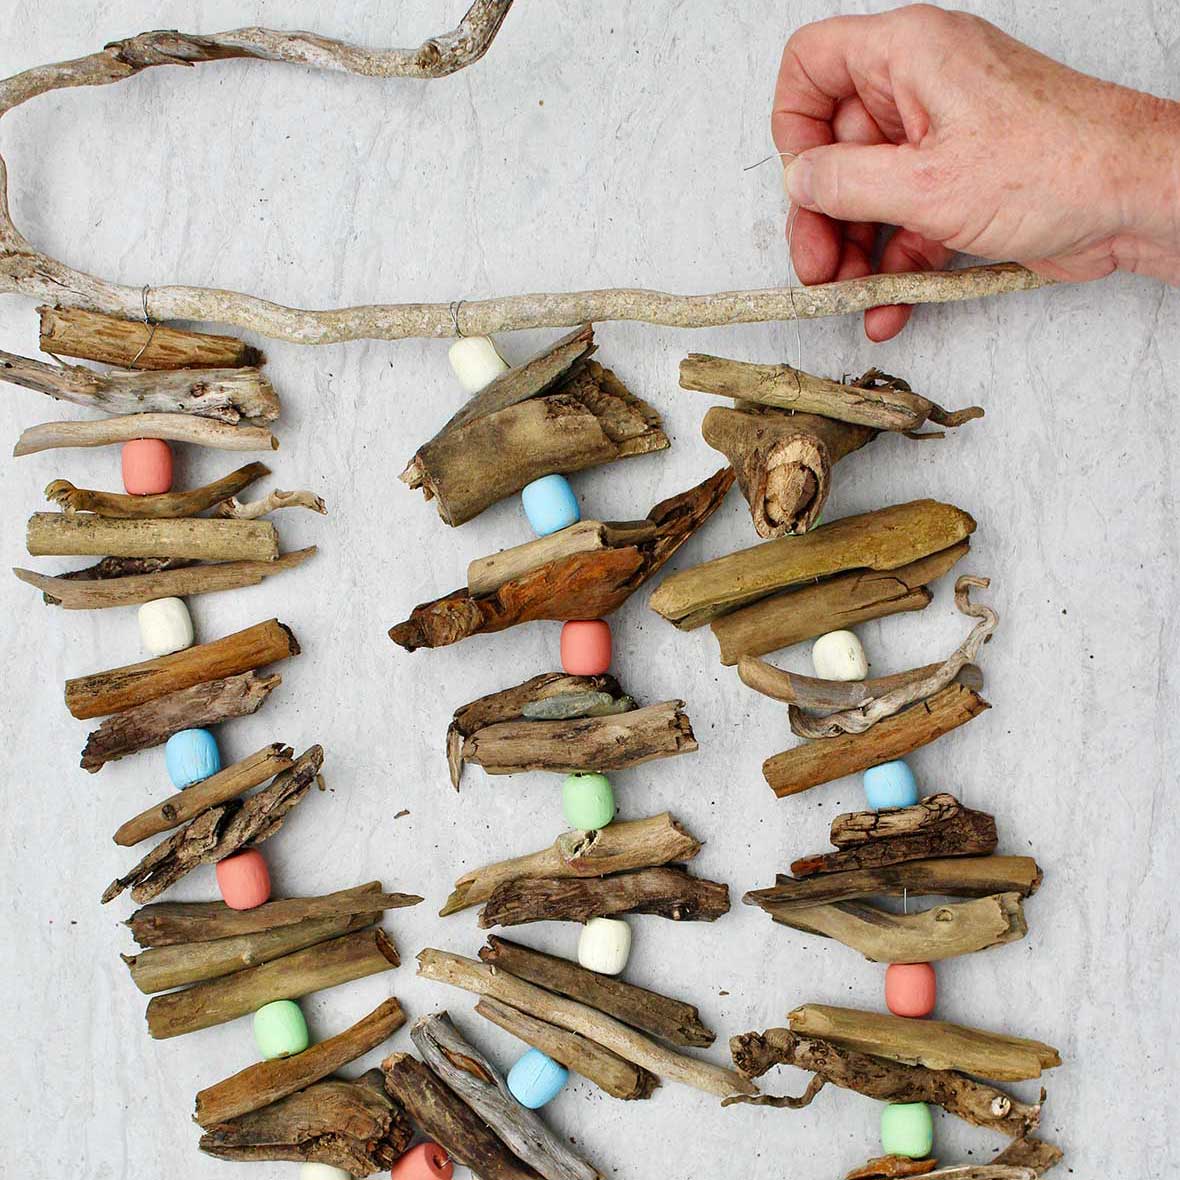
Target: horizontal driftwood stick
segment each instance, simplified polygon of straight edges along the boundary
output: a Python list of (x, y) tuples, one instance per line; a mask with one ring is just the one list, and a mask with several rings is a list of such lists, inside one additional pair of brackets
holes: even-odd
[(475, 1005), (475, 1012), (589, 1081), (610, 1096), (626, 1101), (648, 1099), (660, 1083), (656, 1076), (589, 1039), (485, 996)]
[(657, 1044), (614, 1018), (586, 1006), (553, 994), (481, 962), (428, 947), (418, 955), (419, 976), (496, 999), (536, 1017), (587, 1037), (662, 1078), (674, 1080), (721, 1097), (734, 1093), (755, 1093), (755, 1089), (748, 1081), (732, 1071), (675, 1052)]
[(455, 883), (455, 888), (440, 913), (444, 916), (486, 901), (499, 886), (508, 882), (529, 878), (598, 877), (617, 872), (650, 867), (689, 860), (699, 852), (701, 845), (668, 812), (645, 819), (615, 822), (597, 831), (571, 831), (560, 834), (552, 845), (537, 852), (492, 864), (463, 874)]
[(713, 921), (729, 911), (728, 885), (695, 877), (683, 870), (664, 866), (594, 878), (523, 878), (505, 882), (496, 888), (480, 913), (479, 924), (482, 928), (519, 925), (530, 922), (560, 920), (584, 922), (593, 917), (630, 913), (655, 915), (678, 921)]
[(204, 518), (168, 520), (111, 519), (92, 514), (36, 513), (29, 518), (26, 531), (27, 551), (34, 556), (108, 555), (131, 557), (181, 557), (212, 561), (269, 561), (278, 557), (278, 536), (273, 524), (267, 521), (242, 521)]
[(279, 674), (258, 675), (255, 671), (191, 686), (109, 716), (89, 734), (80, 759), (81, 767), (95, 774), (107, 763), (162, 744), (180, 729), (207, 727), (234, 718), (253, 714), (259, 709), (274, 688), (282, 682)]
[(391, 939), (380, 927), (344, 935), (227, 976), (199, 983), (189, 988), (152, 997), (147, 1006), (147, 1019), (150, 1036), (162, 1040), (219, 1024), (253, 1012), (265, 1004), (278, 999), (298, 999), (304, 995), (388, 970), (399, 965), (399, 956)]
[(111, 714), (191, 686), (257, 669), (299, 654), (299, 644), (288, 626), (272, 618), (216, 640), (142, 662), (66, 680), (65, 701), (71, 714), (79, 720)]
[(280, 411), (278, 395), (257, 367), (186, 370), (163, 373), (112, 372), (103, 374), (84, 366), (51, 365), (0, 350), (0, 380), (109, 414), (184, 413), (232, 424), (244, 418), (257, 423), (276, 421)]
[(84, 448), (123, 443), (141, 438), (155, 438), (232, 451), (265, 451), (278, 449), (279, 442), (267, 427), (225, 423), (193, 415), (173, 413), (150, 413), (91, 420), (49, 422), (25, 429), (12, 451), (15, 457), (61, 448)]
[(934, 1070), (952, 1070), (999, 1081), (1017, 1081), (1040, 1077), (1043, 1070), (1061, 1065), (1058, 1051), (1045, 1043), (931, 1019), (917, 1020), (888, 1014), (826, 1005), (807, 1004), (793, 1010), (788, 1016), (791, 1032), (834, 1042), (852, 1050)]
[(575, 963), (493, 935), (479, 953), (482, 961), (538, 986), (599, 1010), (634, 1028), (672, 1044), (685, 1047), (707, 1047), (713, 1043), (716, 1034), (702, 1023), (696, 1007), (613, 977), (589, 970)]
[(270, 469), (259, 461), (242, 466), (228, 475), (201, 487), (185, 491), (145, 495), (133, 495), (78, 488), (65, 479), (52, 481), (45, 490), (45, 496), (67, 512), (91, 512), (104, 517), (131, 519), (171, 519), (195, 516), (231, 497), (270, 473)]
[(261, 353), (238, 338), (183, 330), (159, 324), (121, 318), (79, 308), (42, 306), (37, 309), (40, 317), (40, 348), (48, 354), (89, 360), (139, 370), (166, 370), (190, 368), (233, 368), (262, 365), (266, 359)]
[(964, 724), (991, 706), (974, 691), (956, 682), (932, 697), (882, 721), (865, 733), (809, 742), (768, 758), (763, 765), (764, 777), (776, 795), (781, 798), (888, 761), (899, 759)]
[(98, 579), (74, 579), (66, 575), (54, 577), (19, 568), (12, 570), (19, 579), (41, 590), (47, 604), (75, 610), (98, 609), (140, 604), (163, 597), (183, 597), (256, 585), (266, 578), (297, 567), (316, 553), (316, 546), (311, 546), (264, 561), (239, 561), (168, 568), (155, 572)]
[(319, 896), (275, 899), (249, 910), (235, 910), (220, 902), (176, 902), (147, 905), (136, 911), (126, 923), (139, 946), (165, 946), (240, 936), (315, 919), (339, 917), (411, 906), (422, 902), (417, 895), (384, 892), (380, 881), (372, 881), (355, 887)]
[(352, 1026), (292, 1057), (260, 1061), (211, 1086), (199, 1091), (196, 1097), (194, 1119), (200, 1126), (207, 1128), (268, 1105), (319, 1081), (383, 1043), (405, 1022), (405, 1015), (397, 999), (390, 997)]

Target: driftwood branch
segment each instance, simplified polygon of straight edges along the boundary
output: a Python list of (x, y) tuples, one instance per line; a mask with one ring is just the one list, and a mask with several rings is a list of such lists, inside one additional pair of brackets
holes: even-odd
[(55, 502), (66, 512), (91, 512), (104, 517), (123, 518), (153, 518), (158, 519), (191, 517), (235, 495), (254, 482), (270, 473), (270, 469), (260, 461), (246, 465), (214, 482), (193, 490), (149, 495), (132, 495), (77, 488), (65, 479), (54, 480), (45, 490), (46, 497)]
[(1055, 1146), (1031, 1136), (1026, 1136), (1013, 1142), (993, 1160), (993, 1166), (1003, 1166), (1029, 1169), (1037, 1175), (1042, 1175), (1062, 1160), (1063, 1152)]
[[(265, 451), (278, 449), (278, 441), (267, 427), (226, 423), (193, 415), (174, 413), (141, 413), (94, 420), (74, 420), (43, 423), (23, 431), (12, 451), (15, 457), (64, 448), (85, 448), (123, 443), (141, 438), (155, 438), (232, 451)], [(0, 268), (4, 262), (0, 253)]]
[(259, 518), (282, 508), (299, 507), (308, 509), (319, 514), (326, 514), (327, 510), (323, 499), (309, 490), (284, 491), (275, 489), (264, 497), (253, 501), (243, 502), (232, 496), (218, 505), (216, 515), (221, 517), (250, 520)]
[(28, 520), (26, 533), (27, 551), (33, 556), (111, 555), (125, 557), (177, 557), (211, 561), (271, 561), (278, 557), (278, 534), (270, 522), (197, 519), (113, 519), (92, 514), (50, 513), (34, 513)]
[[(846, 1173), (844, 1180), (894, 1180), (908, 1177), (932, 1174), (937, 1167), (937, 1161), (933, 1159), (913, 1159), (909, 1157), (894, 1154), (870, 1159), (864, 1164)], [(822, 1083), (823, 1079), (819, 1075), (815, 1075), (812, 1081)], [(1031, 1177), (1017, 1177), (1016, 1180), (1036, 1180)]]

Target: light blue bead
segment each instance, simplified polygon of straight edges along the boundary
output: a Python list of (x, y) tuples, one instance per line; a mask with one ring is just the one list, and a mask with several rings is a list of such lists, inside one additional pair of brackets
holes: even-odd
[(863, 784), (868, 806), (875, 811), (912, 806), (919, 802), (919, 792), (914, 774), (905, 761), (897, 760), (874, 766), (864, 771)]
[(217, 742), (213, 734), (208, 729), (188, 729), (177, 732), (168, 739), (165, 748), (165, 757), (167, 770), (173, 784), (178, 789), (182, 789), (211, 776), (221, 770), (221, 759)]
[(580, 521), (580, 510), (575, 494), (567, 479), (562, 474), (550, 474), (534, 481), (525, 486), (521, 493), (522, 505), (531, 526), (538, 536), (545, 536)]
[(507, 1085), (512, 1094), (520, 1104), (530, 1109), (540, 1108), (554, 1098), (564, 1086), (569, 1076), (567, 1070), (537, 1049), (529, 1049), (512, 1067), (507, 1078)]

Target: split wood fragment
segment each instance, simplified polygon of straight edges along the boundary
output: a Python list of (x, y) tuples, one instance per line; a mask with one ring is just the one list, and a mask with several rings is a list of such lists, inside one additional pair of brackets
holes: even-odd
[(92, 514), (50, 513), (33, 513), (27, 524), (27, 551), (34, 556), (110, 555), (126, 557), (179, 557), (213, 561), (272, 561), (279, 556), (278, 537), (273, 524), (267, 521), (244, 521), (201, 518), (169, 519), (113, 519)]
[(133, 495), (78, 488), (65, 479), (54, 480), (45, 488), (45, 495), (67, 512), (92, 512), (104, 517), (164, 519), (194, 516), (234, 496), (254, 482), (270, 473), (270, 469), (260, 461), (239, 468), (225, 477), (204, 486), (186, 491), (144, 495)]
[(13, 450), (14, 458), (60, 448), (84, 448), (125, 443), (139, 438), (155, 438), (232, 451), (265, 451), (278, 449), (278, 441), (267, 427), (225, 423), (202, 417), (177, 413), (143, 413), (95, 420), (73, 420), (43, 423), (24, 430)]
[(871, 1159), (865, 1164), (846, 1173), (844, 1180), (889, 1180), (930, 1174), (937, 1166), (936, 1159), (913, 1159), (909, 1157), (894, 1154)]
[(1061, 1149), (1030, 1135), (1014, 1141), (993, 1159), (993, 1165), (1031, 1169), (1037, 1175), (1042, 1175), (1062, 1160), (1064, 1154)]
[(232, 496), (218, 505), (215, 516), (244, 520), (256, 519), (283, 508), (302, 507), (322, 515), (327, 512), (324, 500), (308, 489), (287, 491), (275, 489), (258, 500), (243, 502)]

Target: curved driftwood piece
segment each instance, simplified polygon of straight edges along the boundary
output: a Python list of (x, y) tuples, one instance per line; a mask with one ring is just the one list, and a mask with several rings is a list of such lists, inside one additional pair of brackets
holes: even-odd
[(1062, 1063), (1057, 1049), (1040, 1041), (1000, 1034), (934, 1019), (916, 1020), (889, 1014), (825, 1005), (807, 1004), (793, 1010), (788, 1016), (791, 1032), (839, 1044), (849, 1049), (909, 1065), (920, 1065), (932, 1070), (953, 1070), (997, 1081), (1021, 1081), (1040, 1077), (1043, 1070), (1057, 1067)]
[(491, 594), (473, 596), (466, 587), (437, 600), (415, 607), (408, 619), (389, 630), (391, 640), (408, 650), (449, 645), (479, 632), (494, 632), (524, 622), (542, 619), (560, 620), (602, 618), (614, 610), (658, 570), (713, 513), (734, 481), (733, 470), (726, 467), (693, 488), (658, 503), (648, 514), (646, 520), (656, 528), (651, 536), (590, 553), (580, 553), (552, 561), (500, 586)]
[(147, 495), (132, 495), (77, 488), (66, 479), (52, 481), (45, 489), (45, 496), (67, 512), (90, 512), (104, 517), (164, 519), (194, 516), (233, 496), (270, 472), (269, 468), (261, 462), (254, 462), (239, 468), (225, 477), (199, 488), (186, 491)]
[(492, 1063), (458, 1033), (446, 1011), (418, 1019), (412, 1027), (411, 1038), (427, 1066), (490, 1127), (516, 1157), (531, 1167), (546, 1180), (597, 1180), (601, 1173), (570, 1150), (544, 1123), (534, 1111), (521, 1105), (511, 1094), (504, 1079)]
[[(758, 1096), (752, 1100), (757, 1105), (799, 1106), (808, 1104), (823, 1084), (831, 1084), (884, 1102), (924, 1102), (939, 1107), (973, 1125), (994, 1129), (1016, 1140), (1039, 1127), (1041, 1103), (1027, 1104), (997, 1088), (954, 1071), (937, 1071), (920, 1066), (906, 1065), (851, 1050), (823, 1039), (799, 1035), (785, 1028), (772, 1028), (763, 1033), (752, 1032), (731, 1037), (730, 1048), (735, 1065), (746, 1077), (761, 1077), (776, 1065), (790, 1065), (812, 1072), (820, 1085), (803, 1100)], [(729, 1101), (742, 1103), (751, 1099), (738, 1097)]]
[(913, 1159), (909, 1157), (894, 1154), (871, 1159), (865, 1164), (846, 1173), (844, 1180), (889, 1180), (929, 1174), (937, 1167), (937, 1159)]
[(14, 457), (65, 448), (83, 448), (119, 444), (141, 438), (154, 438), (233, 451), (257, 451), (278, 450), (279, 442), (266, 427), (221, 422), (193, 415), (177, 413), (141, 413), (94, 420), (74, 420), (44, 423), (24, 430), (13, 450)]
[(260, 1061), (201, 1091), (196, 1095), (194, 1119), (202, 1127), (209, 1128), (280, 1100), (317, 1082), (380, 1045), (405, 1023), (405, 1015), (397, 999), (391, 997), (347, 1029), (291, 1057)]
[(469, 871), (456, 880), (454, 890), (438, 916), (445, 916), (488, 900), (499, 886), (509, 882), (530, 878), (599, 877), (618, 872), (652, 867), (689, 860), (699, 852), (701, 845), (668, 812), (645, 819), (615, 822), (600, 830), (566, 832), (559, 835), (552, 845), (539, 851)]
[[(274, 1103), (231, 1120), (210, 1125), (199, 1141), (200, 1151), (217, 1158), (235, 1161), (277, 1160), (322, 1163), (357, 1177), (389, 1170), (410, 1145), (414, 1130), (402, 1110), (386, 1093), (381, 1072), (373, 1068), (355, 1082), (336, 1079), (319, 1082)], [(306, 1053), (288, 1061), (299, 1061)]]
[(730, 1070), (680, 1054), (655, 1043), (616, 1019), (586, 1006), (553, 994), (486, 964), (428, 947), (418, 955), (419, 976), (493, 998), (536, 1017), (587, 1037), (662, 1078), (677, 1081), (708, 1093), (723, 1097), (735, 1093), (755, 1093), (756, 1089), (747, 1079)]
[(1042, 1175), (1062, 1160), (1064, 1152), (1056, 1146), (1028, 1135), (1013, 1142), (993, 1159), (993, 1166), (1003, 1166), (1029, 1169), (1038, 1176)]
[(257, 845), (278, 831), (288, 813), (303, 799), (322, 766), (323, 750), (317, 744), (301, 754), (291, 769), (283, 772), (270, 784), (244, 800), (227, 802), (208, 810), (156, 846), (126, 875), (113, 881), (104, 892), (101, 900), (105, 904), (131, 886), (132, 898), (139, 903), (151, 901), (200, 864), (214, 863), (244, 847)]
[(0, 350), (0, 380), (108, 414), (182, 413), (234, 424), (245, 418), (256, 424), (272, 422), (279, 418), (280, 406), (277, 394), (258, 368), (190, 370), (162, 373), (99, 373), (85, 366), (51, 365)]
[(582, 967), (578, 964), (493, 935), (479, 953), (482, 961), (522, 979), (613, 1016), (629, 1026), (672, 1044), (685, 1047), (708, 1047), (715, 1039), (715, 1033), (704, 1025), (695, 1006)]
[(278, 557), (278, 535), (271, 522), (218, 520), (202, 518), (167, 520), (112, 519), (92, 514), (49, 513), (34, 513), (28, 520), (26, 533), (27, 551), (34, 556), (110, 555), (128, 557), (178, 557), (212, 561), (271, 561)]
[(230, 497), (218, 505), (215, 516), (237, 519), (256, 519), (283, 508), (302, 507), (322, 515), (327, 513), (325, 502), (321, 497), (307, 489), (286, 491), (276, 489), (259, 499), (253, 501), (243, 502), (234, 497)]

